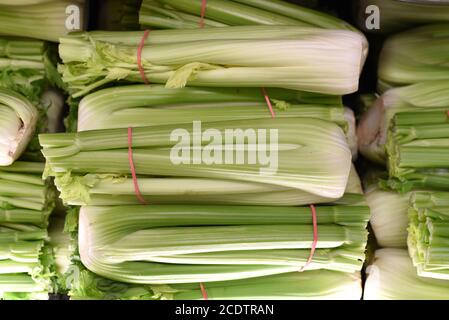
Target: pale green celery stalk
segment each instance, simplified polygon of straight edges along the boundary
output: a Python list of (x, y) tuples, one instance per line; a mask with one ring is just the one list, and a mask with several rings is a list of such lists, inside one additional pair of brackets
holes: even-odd
[[(135, 85), (104, 89), (86, 96), (81, 101), (78, 108), (78, 131), (160, 125), (166, 125), (174, 123), (189, 123), (195, 120), (206, 122), (266, 118), (269, 112), (265, 101), (260, 89), (246, 88), (241, 89), (221, 88), (194, 88), (168, 89), (162, 86), (156, 85), (149, 87), (145, 85)], [(357, 158), (357, 142), (355, 132), (355, 118), (351, 109), (341, 107), (337, 99), (334, 107), (302, 103), (316, 103), (321, 100), (330, 101), (332, 96), (324, 96), (281, 89), (269, 89), (269, 96), (277, 111), (277, 117), (312, 117), (336, 123), (345, 130), (349, 146), (353, 154), (353, 159)]]
[(32, 4), (19, 6), (15, 5), (0, 5), (0, 34), (4, 35), (22, 37), (26, 35), (26, 37), (58, 42), (60, 37), (64, 36), (72, 30), (66, 30), (66, 21), (68, 17), (66, 13), (66, 8), (71, 5), (77, 5), (80, 11), (80, 27), (82, 31), (85, 25), (84, 8), (84, 0), (60, 0), (56, 1), (47, 1), (43, 3)]
[[(199, 20), (198, 16), (179, 11), (169, 6), (164, 5), (154, 0), (149, 0), (147, 1), (143, 1), (139, 11), (139, 23), (145, 27), (149, 27), (167, 29), (188, 29), (199, 28)], [(204, 27), (224, 27), (228, 25), (206, 18), (203, 19)]]
[[(432, 23), (443, 22), (449, 22), (449, 4), (442, 1), (418, 1), (377, 0), (376, 0), (360, 0), (356, 2), (357, 22), (358, 27), (366, 32), (372, 32), (385, 34), (392, 33), (407, 29), (414, 26)], [(380, 25), (380, 29), (367, 29), (366, 24), (367, 15), (366, 8), (370, 5), (374, 5), (378, 7), (381, 14)]]
[[(153, 83), (162, 83), (171, 88), (180, 88), (187, 85), (217, 87), (274, 87), (328, 94), (340, 95), (356, 91), (358, 87), (358, 78), (366, 56), (366, 40), (362, 34), (345, 30), (330, 30), (288, 26), (241, 26), (222, 28), (210, 28), (202, 30), (170, 30), (152, 31), (143, 48), (141, 61), (147, 78)], [(73, 97), (80, 97), (98, 87), (117, 80), (126, 80), (136, 82), (144, 82), (137, 67), (137, 48), (143, 36), (143, 32), (93, 32), (77, 34), (61, 38), (59, 53), (64, 63), (60, 69)], [(327, 69), (326, 76), (321, 73), (322, 69)], [(333, 51), (332, 56), (323, 53)]]
[(408, 249), (414, 265), (419, 276), (440, 279), (449, 280), (449, 251), (448, 246), (449, 218), (449, 192), (422, 191), (418, 191), (413, 193), (410, 199), (409, 220)]
[[(0, 299), (4, 295), (8, 293), (19, 293), (34, 292), (38, 293), (44, 291), (41, 285), (37, 284), (30, 275), (23, 273), (17, 274), (0, 274)], [(48, 292), (47, 297), (48, 299)]]
[(45, 47), (45, 43), (42, 41), (25, 39), (7, 38), (0, 38), (0, 57), (3, 57), (16, 60), (20, 60), (40, 62), (40, 64), (32, 65), (33, 70), (36, 66), (44, 69), (43, 62), (42, 64)]
[[(135, 128), (133, 132), (133, 157), (138, 173), (144, 175), (149, 175), (222, 179), (270, 184), (298, 189), (329, 198), (338, 198), (343, 196), (351, 166), (351, 153), (347, 145), (343, 131), (336, 124), (312, 118), (276, 119), (278, 138), (277, 148), (278, 152), (277, 170), (259, 174), (267, 169), (256, 162), (252, 164), (245, 160), (240, 164), (189, 164), (191, 146), (184, 146), (183, 159), (189, 161), (175, 165), (170, 159), (179, 151), (169, 149), (177, 144), (170, 140), (171, 132), (176, 129), (194, 135), (196, 140), (200, 140), (201, 130), (193, 129), (191, 125), (184, 124)], [(40, 142), (43, 147), (43, 153), (47, 160), (47, 174), (52, 175), (56, 173), (92, 173), (129, 174), (128, 145), (127, 141), (128, 129), (109, 129), (81, 132), (74, 134), (40, 134)], [(219, 131), (240, 129), (244, 131), (248, 129), (254, 130), (272, 128), (273, 123), (272, 119), (258, 120), (228, 121), (202, 124), (202, 130), (215, 129)], [(218, 142), (209, 146), (219, 153), (223, 146), (233, 153), (234, 142)], [(259, 141), (259, 148), (266, 146), (268, 150), (275, 151), (268, 141)], [(206, 145), (205, 141), (198, 141), (199, 144)]]
[(365, 284), (364, 295), (364, 300), (445, 300), (449, 299), (449, 281), (426, 278), (418, 276), (406, 249), (400, 249), (386, 248), (375, 251), (375, 260), (367, 269), (368, 276)]
[(0, 166), (7, 166), (12, 164), (23, 152), (34, 134), (36, 128), (36, 124), (38, 120), (38, 112), (35, 106), (25, 97), (11, 90), (3, 88), (0, 88), (0, 134), (1, 138), (0, 145)]
[(378, 163), (385, 163), (387, 158), (385, 150), (385, 146), (387, 139), (388, 130), (395, 114), (402, 112), (407, 112), (411, 111), (420, 113), (419, 118), (426, 117), (426, 113), (436, 108), (444, 108), (448, 106), (449, 93), (449, 81), (445, 80), (440, 80), (436, 81), (427, 81), (408, 86), (391, 89), (382, 94), (362, 116), (358, 125), (357, 132), (360, 152), (366, 157), (371, 160)]
[(45, 243), (41, 240), (46, 237), (46, 233), (41, 231), (41, 234), (37, 234), (35, 238), (31, 238), (30, 241), (0, 241), (0, 262), (2, 263), (2, 267), (0, 273), (16, 273), (14, 272), (9, 272), (9, 269), (6, 268), (8, 263), (16, 263), (26, 265), (33, 265), (39, 262), (39, 256), (41, 251), (44, 244)]
[[(104, 89), (88, 95), (80, 101), (78, 109), (78, 131), (158, 125), (176, 123), (190, 123), (194, 120), (209, 121), (219, 121), (258, 118), (265, 118), (270, 114), (263, 95), (259, 88), (202, 88), (188, 87), (180, 89), (169, 89), (159, 85), (129, 85)], [(337, 96), (331, 96), (281, 89), (272, 88), (267, 90), (271, 101), (277, 110), (277, 117), (313, 116), (336, 123), (345, 128), (341, 98)]]
[(34, 210), (14, 209), (0, 209), (0, 223), (6, 222), (11, 223), (29, 223), (40, 226), (45, 226), (47, 222), (48, 218), (46, 212)]
[[(228, 26), (251, 25), (285, 25), (314, 26), (306, 22), (278, 14), (265, 10), (243, 4), (240, 4), (236, 1), (216, 0), (212, 0), (207, 2), (207, 10), (206, 15), (207, 19), (221, 23)], [(176, 10), (197, 16), (196, 25), (191, 28), (200, 28), (199, 23), (200, 19), (199, 17), (203, 3), (189, 0), (158, 0), (156, 1), (143, 1), (143, 5), (144, 11), (140, 13), (140, 24), (152, 26), (149, 22), (151, 22), (151, 17), (154, 3), (156, 8), (161, 6), (164, 7), (173, 8)], [(170, 13), (174, 21), (183, 19), (175, 13)], [(145, 17), (149, 15), (149, 20)], [(319, 15), (315, 15), (316, 20)], [(176, 22), (175, 25), (170, 27), (176, 27)], [(314, 11), (309, 9), (313, 13)]]
[(54, 188), (48, 183), (41, 178), (44, 168), (44, 163), (38, 163), (19, 161), (10, 166), (0, 167), (0, 207), (2, 212), (0, 220), (0, 224), (9, 223), (15, 223), (29, 219), (28, 223), (32, 223), (43, 227), (47, 225), (49, 216), (55, 205), (56, 194)]
[(370, 223), (372, 227), (378, 244), (382, 247), (407, 247), (407, 233), (408, 217), (407, 212), (410, 193), (403, 194), (393, 191), (383, 190), (375, 186), (370, 186), (366, 192), (366, 201), (371, 211)]
[[(230, 280), (297, 271), (306, 263), (312, 239), (311, 234), (311, 216), (309, 207), (286, 208), (254, 206), (190, 206), (180, 205), (154, 206), (96, 207), (81, 207), (79, 222), (79, 250), (82, 263), (91, 271), (114, 280), (140, 284), (145, 283), (159, 284)], [(320, 221), (320, 235), (317, 246), (318, 250), (310, 269), (322, 268), (350, 272), (360, 270), (364, 257), (364, 249), (367, 237), (365, 228), (369, 217), (369, 209), (365, 206), (319, 206), (317, 214)], [(124, 219), (123, 212), (129, 212)]]
[[(296, 272), (250, 279), (207, 283), (206, 288), (209, 299), (267, 299), (271, 300), (278, 299), (361, 299), (361, 288), (360, 273), (345, 273), (320, 270), (321, 271)], [(102, 277), (87, 270), (80, 264), (76, 264), (76, 271), (77, 277), (73, 277), (73, 281), (69, 295), (72, 300), (86, 299), (105, 300), (132, 300), (203, 299), (198, 283), (186, 284), (156, 285), (134, 284), (119, 282)]]
[[(297, 189), (251, 182), (233, 181), (218, 179), (188, 178), (175, 178), (171, 177), (159, 178), (144, 176), (138, 176), (140, 192), (150, 204), (192, 204), (196, 203), (215, 204), (265, 205), (284, 206), (295, 206), (316, 203), (336, 202), (347, 205), (357, 204), (362, 200), (359, 196), (362, 192), (359, 177), (352, 166), (349, 176), (344, 196), (337, 200), (316, 195)], [(68, 174), (55, 174), (55, 184), (61, 193), (60, 198), (68, 205), (120, 205), (139, 204), (139, 200), (136, 198), (132, 178), (122, 176), (89, 174), (80, 176)]]
[[(296, 272), (250, 279), (238, 280), (221, 282), (207, 283), (206, 288), (209, 299), (229, 300), (242, 299), (249, 300), (253, 299), (260, 300), (273, 300), (277, 299), (288, 300), (326, 300), (330, 299), (343, 300), (360, 300), (362, 292), (360, 274), (358, 273), (344, 273), (322, 270), (323, 271)], [(198, 284), (178, 284), (167, 286), (151, 286), (151, 288), (159, 299), (189, 300), (202, 300), (203, 296)]]
[[(207, 9), (205, 17), (207, 21), (204, 26), (215, 26), (215, 23), (221, 23), (225, 26), (248, 25), (299, 25), (332, 29), (346, 29), (356, 31), (353, 27), (341, 20), (324, 13), (282, 1), (264, 0), (237, 0), (233, 1), (215, 0), (207, 2)], [(169, 0), (144, 0), (140, 12), (140, 23), (144, 25), (168, 28), (199, 28), (200, 15), (201, 9), (201, 3), (193, 0), (183, 0), (179, 1)], [(192, 14), (187, 17), (195, 17), (195, 19), (187, 19), (183, 13)]]
[(380, 56), (378, 72), (379, 79), (384, 83), (394, 86), (400, 86), (417, 83), (422, 81), (443, 80), (449, 79), (449, 60), (448, 56), (449, 48), (449, 24), (430, 25), (407, 31), (391, 37), (385, 43)]
[[(53, 285), (53, 281), (52, 258), (51, 253), (44, 243), (47, 236), (46, 230), (42, 229), (34, 231), (20, 230), (16, 230), (4, 227), (0, 227), (0, 299), (32, 299), (52, 291)], [(30, 295), (26, 293), (35, 293)]]
[(285, 1), (277, 0), (233, 0), (236, 2), (278, 14), (298, 20), (311, 25), (315, 27), (319, 27), (329, 29), (345, 29), (358, 32), (357, 29), (346, 22), (338, 18), (322, 12), (299, 6), (299, 5), (289, 3)]
[[(413, 185), (415, 180), (422, 183), (424, 187), (433, 188), (446, 189), (449, 185), (449, 177), (448, 173), (449, 165), (449, 130), (447, 112), (447, 108), (429, 108), (426, 113), (420, 112), (405, 112), (397, 113), (394, 117), (388, 135), (386, 147), (388, 158), (388, 163), (389, 173), (391, 177), (397, 179), (400, 183)], [(431, 177), (436, 175), (437, 179)]]

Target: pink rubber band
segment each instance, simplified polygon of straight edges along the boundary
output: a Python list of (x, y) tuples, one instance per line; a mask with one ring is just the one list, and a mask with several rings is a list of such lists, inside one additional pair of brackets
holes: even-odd
[(208, 300), (208, 297), (207, 292), (203, 283), (200, 283), (200, 287), (202, 295), (204, 300)]
[(132, 127), (128, 127), (128, 158), (132, 176), (134, 187), (135, 194), (137, 198), (141, 204), (146, 205), (147, 203), (143, 197), (140, 191), (139, 187), (135, 168), (133, 158), (133, 153), (132, 144), (133, 138), (132, 140), (133, 134), (133, 129)]
[(149, 82), (147, 78), (146, 79), (145, 71), (142, 65), (141, 58), (142, 60), (142, 51), (144, 47), (145, 43), (146, 40), (149, 34), (150, 30), (145, 30), (142, 38), (137, 51), (137, 63), (139, 71), (140, 74), (142, 79), (145, 84), (149, 84)]
[(205, 16), (207, 5), (207, 0), (202, 0), (201, 9), (201, 18), (199, 22), (199, 26), (200, 28), (204, 28), (205, 23), (204, 22)]
[(271, 114), (271, 117), (274, 119), (276, 116), (273, 108), (269, 97), (266, 89), (265, 88), (261, 88), (263, 94), (266, 102), (268, 106), (269, 110)]
[(311, 204), (310, 206), (312, 214), (313, 230), (313, 240), (308, 260), (304, 266), (303, 265), (299, 271), (299, 272), (303, 272), (310, 264), (312, 262), (318, 241), (318, 230), (317, 219), (316, 210), (315, 206)]

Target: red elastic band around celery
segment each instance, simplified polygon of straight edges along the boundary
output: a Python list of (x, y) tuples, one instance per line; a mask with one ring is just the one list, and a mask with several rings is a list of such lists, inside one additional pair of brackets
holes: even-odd
[(309, 266), (313, 259), (314, 254), (316, 250), (316, 248), (318, 241), (318, 229), (317, 220), (316, 209), (315, 207), (313, 204), (309, 205), (312, 213), (313, 231), (313, 240), (309, 256), (307, 261), (305, 265), (300, 268), (299, 272), (303, 272)]
[(275, 118), (276, 116), (273, 108), (269, 97), (266, 89), (265, 88), (261, 88), (263, 94), (266, 102), (268, 106), (272, 118)]
[(207, 5), (207, 0), (202, 0), (201, 9), (201, 17), (199, 22), (199, 26), (200, 28), (204, 28), (205, 22), (204, 23), (205, 16)]
[(146, 79), (145, 71), (142, 65), (142, 53), (145, 43), (145, 42), (148, 37), (150, 30), (145, 30), (142, 38), (138, 47), (137, 54), (137, 63), (140, 75), (142, 79), (145, 84), (149, 84), (149, 82), (147, 78)]
[(208, 300), (208, 297), (207, 292), (203, 283), (200, 283), (200, 287), (203, 299), (206, 300)]
[(133, 181), (135, 194), (140, 203), (146, 205), (147, 203), (145, 199), (143, 197), (140, 191), (137, 176), (135, 167), (133, 159), (133, 150), (132, 146), (133, 142), (133, 128), (129, 126), (128, 131), (128, 158), (131, 172)]

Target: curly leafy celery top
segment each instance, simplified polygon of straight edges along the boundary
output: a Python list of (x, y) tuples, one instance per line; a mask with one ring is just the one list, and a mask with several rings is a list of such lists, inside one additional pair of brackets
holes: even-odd
[[(308, 207), (218, 206), (153, 205), (146, 206), (82, 207), (79, 222), (79, 247), (81, 260), (86, 267), (96, 273), (111, 279), (133, 283), (149, 283), (156, 284), (230, 280), (297, 271), (307, 261), (311, 242), (311, 215)], [(336, 206), (318, 206), (318, 214), (321, 220), (317, 254), (309, 269), (326, 269), (350, 272), (359, 271), (363, 262), (367, 234), (365, 229), (369, 216), (369, 209), (365, 206)], [(123, 218), (123, 211), (131, 213)]]
[(391, 89), (382, 94), (361, 117), (357, 130), (358, 140), (360, 152), (366, 157), (376, 162), (385, 163), (387, 158), (385, 148), (389, 128), (395, 114), (402, 112), (413, 112), (420, 113), (419, 118), (429, 118), (431, 113), (427, 116), (427, 112), (432, 111), (436, 108), (446, 108), (449, 97), (449, 80), (438, 80), (436, 81), (428, 81), (402, 87)]
[[(328, 29), (345, 29), (355, 31), (356, 29), (345, 22), (337, 18), (324, 13), (289, 3), (284, 1), (274, 0), (212, 0), (207, 2), (207, 13), (205, 19), (205, 27), (217, 27), (247, 25), (292, 25), (325, 28)], [(144, 0), (141, 7), (139, 18), (141, 25), (163, 28), (199, 28), (199, 18), (201, 10), (201, 3), (193, 0)]]
[[(179, 88), (187, 85), (217, 87), (274, 87), (337, 95), (353, 92), (358, 89), (358, 79), (366, 54), (365, 38), (360, 33), (344, 30), (332, 30), (287, 26), (241, 26), (222, 28), (210, 28), (202, 30), (162, 30), (152, 31), (142, 51), (142, 64), (147, 77), (153, 83), (162, 83), (171, 88)], [(64, 64), (59, 67), (63, 77), (74, 97), (82, 96), (96, 88), (113, 81), (122, 79), (137, 82), (143, 81), (137, 67), (136, 52), (142, 37), (142, 32), (92, 32), (76, 34), (61, 38), (59, 52)], [(324, 68), (327, 72), (325, 76), (321, 72)]]
[(9, 0), (5, 3), (0, 2), (0, 35), (23, 37), (25, 35), (30, 38), (40, 39), (49, 41), (58, 42), (60, 37), (64, 36), (70, 31), (66, 27), (66, 21), (68, 17), (66, 10), (68, 6), (75, 5), (79, 8), (80, 12), (79, 16), (80, 20), (80, 29), (83, 30), (85, 22), (84, 15), (84, 0), (50, 0), (42, 3), (35, 1), (28, 1), (22, 5), (18, 5), (16, 1), (12, 5)]
[[(193, 129), (191, 124), (182, 124), (135, 128), (133, 136), (134, 161), (140, 175), (210, 178), (271, 184), (298, 189), (311, 193), (335, 199), (343, 195), (347, 182), (351, 166), (351, 154), (343, 132), (336, 124), (312, 118), (290, 118), (288, 119), (277, 119), (276, 126), (278, 141), (276, 149), (277, 161), (277, 169), (270, 174), (260, 174), (260, 170), (265, 167), (258, 163), (211, 164), (212, 165), (187, 163), (174, 164), (170, 159), (175, 141), (169, 141), (173, 129), (181, 129), (200, 138), (201, 133)], [(53, 175), (66, 172), (85, 173), (129, 174), (127, 129), (110, 129), (81, 132), (74, 134), (66, 134), (40, 135), (40, 140), (47, 163), (48, 174)], [(219, 131), (239, 129), (243, 130), (250, 129), (255, 130), (273, 128), (273, 121), (269, 119), (259, 120), (227, 121), (202, 124), (202, 130), (215, 129)], [(271, 150), (268, 140), (258, 142), (260, 147), (266, 146), (267, 150)], [(234, 142), (225, 142), (224, 146), (232, 146)], [(189, 151), (193, 146), (185, 146)], [(206, 141), (198, 142), (204, 146)]]
[(449, 221), (448, 217), (449, 211), (449, 192), (423, 191), (416, 191), (412, 195), (410, 200), (408, 238), (408, 246), (410, 255), (417, 270), (418, 276), (449, 280), (449, 256), (447, 248), (448, 239)]
[(36, 126), (38, 119), (38, 112), (35, 106), (23, 96), (11, 90), (3, 88), (0, 88), (0, 134), (1, 138), (0, 145), (0, 166), (6, 166), (11, 164), (22, 154), (35, 132)]
[(445, 300), (449, 299), (449, 281), (445, 280), (433, 279), (418, 276), (406, 249), (400, 249), (386, 248), (375, 251), (375, 259), (372, 265), (367, 268), (367, 278), (364, 290), (364, 300)]
[[(277, 275), (248, 279), (207, 283), (208, 299), (270, 299), (360, 299), (362, 289), (361, 284), (360, 273), (345, 273), (322, 270), (303, 273), (295, 272)], [(86, 299), (111, 300), (183, 300), (204, 299), (198, 284), (147, 285), (143, 284), (132, 284), (111, 280), (92, 273), (80, 264), (76, 264), (76, 271), (79, 277), (73, 279), (69, 295), (72, 300)]]

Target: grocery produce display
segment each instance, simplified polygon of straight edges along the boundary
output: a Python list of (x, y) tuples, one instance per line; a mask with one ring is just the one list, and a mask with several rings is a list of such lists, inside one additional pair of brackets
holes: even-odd
[(442, 1), (383, 0), (363, 1), (293, 0), (29, 0), (20, 1), (0, 0), (0, 300), (154, 300), (246, 300), (448, 300), (449, 290), (449, 3)]

